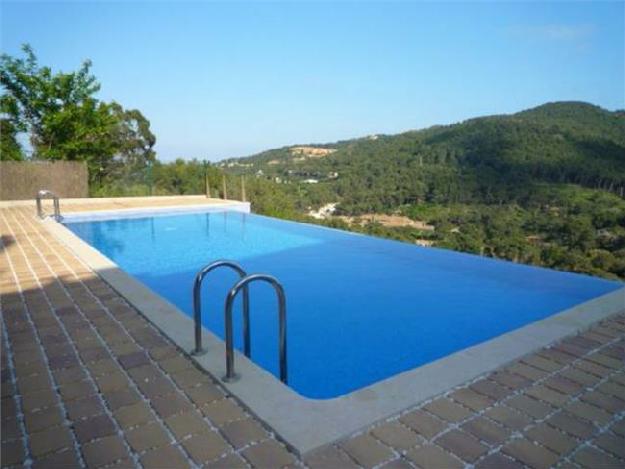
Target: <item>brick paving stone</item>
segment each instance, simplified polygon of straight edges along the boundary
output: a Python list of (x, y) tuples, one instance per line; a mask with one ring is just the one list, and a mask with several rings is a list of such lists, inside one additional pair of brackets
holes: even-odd
[(173, 415), (165, 420), (165, 422), (171, 431), (179, 440), (189, 435), (194, 434), (202, 433), (210, 431), (210, 427), (203, 419), (194, 412), (188, 412), (186, 413)]
[(209, 431), (198, 435), (194, 435), (184, 440), (182, 444), (192, 459), (198, 464), (202, 464), (217, 459), (229, 451), (229, 447), (225, 440), (218, 433), (213, 431)]
[(224, 398), (224, 393), (215, 385), (211, 383), (204, 383), (199, 386), (188, 389), (186, 392), (190, 400), (196, 405), (201, 406), (208, 403), (216, 401), (220, 399)]
[(24, 421), (27, 433), (32, 433), (43, 430), (49, 427), (60, 425), (64, 419), (61, 410), (58, 406), (52, 406), (45, 409), (24, 414)]
[(33, 433), (29, 435), (29, 443), (33, 456), (36, 458), (40, 457), (48, 453), (57, 451), (63, 448), (67, 448), (73, 445), (69, 430), (63, 426), (57, 426), (55, 427), (50, 427), (45, 430), (39, 432)]
[(562, 368), (562, 364), (549, 359), (544, 358), (537, 354), (533, 354), (522, 358), (521, 361), (535, 368), (545, 371), (549, 373), (556, 371)]
[(554, 411), (554, 408), (545, 402), (534, 399), (525, 395), (517, 395), (507, 400), (505, 404), (536, 419), (541, 419), (545, 417), (549, 414)]
[(578, 358), (583, 356), (587, 354), (587, 349), (582, 348), (570, 343), (562, 342), (553, 346), (554, 349), (563, 353), (568, 354), (574, 357)]
[(194, 366), (192, 363), (186, 356), (178, 355), (159, 361), (159, 365), (164, 371), (169, 373), (173, 373), (185, 370)]
[[(22, 397), (22, 408), (24, 412), (32, 412), (39, 409), (43, 409), (57, 404), (57, 398), (55, 393), (51, 389), (47, 389), (44, 391), (39, 391)], [(7, 415), (6, 411), (2, 408), (2, 415)], [(2, 399), (3, 402), (8, 399)]]
[(110, 374), (120, 369), (119, 365), (111, 358), (100, 360), (86, 365), (90, 371), (93, 376), (97, 377)]
[(606, 381), (597, 386), (596, 390), (608, 395), (615, 397), (625, 402), (625, 387), (618, 384), (610, 381)]
[(513, 430), (521, 430), (530, 424), (531, 420), (527, 417), (519, 412), (505, 406), (499, 405), (487, 410), (484, 415), (493, 420)]
[(576, 382), (584, 386), (588, 387), (593, 386), (600, 381), (601, 378), (593, 374), (588, 373), (574, 367), (569, 368), (561, 371), (559, 375)]
[(71, 384), (67, 384), (59, 388), (59, 391), (64, 401), (69, 401), (74, 399), (83, 398), (94, 394), (95, 390), (94, 386), (88, 381), (79, 381)]
[(230, 422), (247, 418), (247, 416), (238, 405), (229, 399), (222, 399), (203, 406), (201, 409), (204, 415), (215, 425), (219, 427)]
[(24, 449), (22, 441), (18, 440), (7, 442), (2, 442), (0, 447), (1, 449), (2, 461), (3, 467), (8, 466), (20, 464), (24, 461), (25, 457)]
[(480, 411), (490, 406), (494, 403), (494, 399), (474, 391), (469, 388), (461, 388), (461, 389), (454, 391), (450, 396), (453, 400), (475, 411)]
[(23, 437), (17, 418), (5, 419), (3, 418), (1, 422), (0, 431), (0, 436), (2, 441), (8, 441)]
[(568, 364), (576, 358), (575, 356), (562, 351), (553, 347), (549, 347), (538, 351), (537, 354), (542, 357), (563, 364)]
[(622, 368), (623, 364), (621, 360), (605, 355), (599, 352), (596, 352), (591, 354), (586, 357), (589, 361), (596, 363), (604, 367), (612, 369), (618, 369)]
[(107, 469), (135, 469), (137, 468), (137, 464), (131, 459), (127, 458), (123, 458), (111, 464), (106, 466)]
[(254, 441), (258, 441), (267, 438), (267, 434), (263, 428), (255, 421), (251, 419), (242, 420), (231, 422), (223, 426), (222, 431), (226, 439), (236, 448), (240, 448)]
[(579, 400), (568, 404), (563, 408), (570, 414), (600, 425), (606, 425), (612, 418), (613, 416), (595, 406)]
[(466, 462), (473, 462), (487, 452), (488, 448), (477, 440), (477, 439), (468, 433), (460, 430), (452, 430), (445, 433), (436, 439), (435, 443), (447, 450)]
[(210, 382), (209, 377), (203, 372), (194, 367), (171, 373), (172, 378), (177, 385), (185, 391), (205, 383)]
[(170, 446), (161, 447), (147, 452), (141, 457), (140, 462), (145, 469), (164, 469), (164, 463), (165, 461), (168, 467), (180, 469), (189, 467), (191, 466), (189, 462), (178, 448), (170, 445)]
[(311, 469), (333, 469), (337, 468), (350, 469), (355, 469), (358, 467), (343, 451), (332, 445), (328, 445), (308, 453), (304, 457), (305, 464)]
[(150, 361), (146, 353), (142, 351), (140, 351), (118, 356), (118, 360), (121, 366), (125, 369), (129, 369), (138, 367), (146, 365), (150, 363)]
[(144, 379), (136, 382), (137, 385), (143, 394), (144, 393), (150, 399), (175, 392), (175, 388), (170, 381), (163, 376), (155, 376), (153, 377)]
[(526, 439), (514, 439), (504, 446), (502, 450), (504, 453), (535, 469), (547, 469), (554, 465), (558, 459), (558, 455), (553, 452)]
[(617, 413), (625, 410), (625, 403), (619, 399), (607, 395), (597, 391), (593, 391), (588, 393), (587, 393), (580, 396), (580, 399), (588, 403), (600, 408), (609, 413)]
[(612, 375), (609, 379), (621, 385), (621, 386), (625, 386), (625, 372), (621, 371)]
[(380, 468), (381, 469), (412, 469), (413, 465), (409, 463), (406, 459), (400, 457), (400, 458), (392, 460), (383, 464)]
[(80, 464), (78, 456), (73, 448), (69, 448), (57, 453), (49, 454), (41, 458), (34, 461), (31, 467), (34, 469), (45, 469), (68, 468), (75, 468), (80, 467)]
[(115, 371), (103, 376), (96, 377), (96, 384), (98, 388), (101, 393), (111, 392), (117, 390), (123, 389), (127, 389), (130, 385), (130, 381), (124, 374), (119, 371)]
[(530, 385), (532, 381), (520, 375), (506, 371), (497, 371), (490, 376), (490, 379), (498, 383), (511, 389), (516, 390), (522, 389)]
[(128, 457), (128, 452), (121, 439), (118, 435), (113, 435), (82, 445), (83, 456), (88, 467), (100, 467)]
[(173, 415), (184, 412), (189, 412), (193, 410), (192, 405), (177, 392), (174, 393), (157, 397), (151, 400), (151, 403), (154, 409), (161, 418), (167, 418)]
[(553, 390), (545, 386), (541, 385), (535, 385), (523, 391), (525, 392), (523, 393), (534, 398), (548, 403), (554, 406), (558, 407), (562, 405), (569, 400), (569, 396)]
[(159, 423), (152, 422), (142, 426), (138, 426), (126, 432), (125, 436), (131, 448), (135, 451), (140, 453), (146, 450), (170, 444), (170, 438)]
[(573, 458), (575, 462), (583, 467), (591, 469), (606, 468), (622, 468), (624, 463), (606, 453), (591, 447), (584, 447), (575, 453), (574, 458)]
[(598, 437), (594, 440), (594, 444), (599, 447), (605, 451), (625, 460), (625, 439), (621, 436), (613, 435), (608, 433), (604, 433)]
[(28, 376), (18, 380), (17, 384), (20, 394), (30, 394), (34, 392), (43, 390), (51, 388), (51, 382), (47, 375), (43, 374), (38, 375)]
[(127, 428), (153, 420), (154, 418), (148, 407), (145, 403), (141, 401), (131, 405), (122, 407), (113, 412), (114, 417), (122, 428)]
[(376, 438), (385, 444), (398, 450), (403, 451), (407, 450), (417, 445), (418, 443), (423, 442), (423, 439), (414, 432), (402, 424), (398, 421), (393, 421), (382, 424), (373, 428), (370, 433)]
[(485, 442), (492, 445), (498, 445), (504, 442), (511, 434), (510, 430), (504, 427), (482, 417), (478, 417), (470, 420), (461, 426), (463, 429)]
[(393, 455), (392, 451), (368, 434), (363, 434), (347, 440), (341, 443), (342, 449), (361, 466), (366, 467), (371, 467), (376, 466), (392, 457)]
[(106, 401), (109, 408), (113, 411), (121, 407), (130, 405), (135, 403), (140, 400), (140, 395), (133, 389), (130, 388), (126, 389), (120, 389), (108, 392), (103, 393), (104, 398)]
[(1, 400), (1, 408), (0, 413), (3, 419), (6, 418), (15, 418), (17, 415), (17, 407), (14, 399), (12, 397), (6, 398)]
[(610, 429), (613, 432), (621, 436), (625, 437), (625, 419), (622, 419), (622, 420), (615, 422)]
[(104, 407), (96, 395), (74, 400), (65, 403), (65, 408), (70, 420), (77, 420), (82, 418), (100, 414), (104, 412)]
[(150, 381), (165, 376), (154, 364), (149, 363), (144, 365), (133, 367), (127, 370), (132, 379), (137, 383)]
[(95, 347), (81, 350), (79, 353), (83, 362), (87, 363), (92, 362), (96, 362), (103, 359), (110, 358), (109, 352), (105, 348), (100, 346), (101, 347)]
[(450, 469), (463, 468), (465, 464), (439, 447), (431, 444), (424, 444), (413, 449), (406, 453), (406, 457), (423, 469), (442, 469), (440, 468)]
[(467, 409), (455, 403), (447, 398), (439, 398), (424, 406), (424, 409), (437, 416), (445, 420), (452, 422), (458, 422), (470, 416), (471, 412)]
[(243, 457), (249, 461), (253, 467), (263, 468), (274, 467), (284, 467), (294, 462), (293, 456), (282, 446), (276, 440), (268, 440), (257, 445), (252, 446), (246, 449), (242, 453)]
[(169, 357), (175, 356), (181, 353), (176, 347), (170, 344), (166, 344), (162, 346), (150, 347), (147, 350), (149, 355), (154, 359), (159, 361), (165, 359)]
[(69, 368), (57, 370), (53, 371), (53, 375), (56, 382), (59, 386), (65, 385), (66, 384), (84, 380), (87, 377), (83, 369), (78, 367)]
[(403, 423), (408, 426), (427, 439), (430, 439), (445, 429), (446, 425), (443, 421), (426, 413), (421, 410), (416, 410), (403, 415), (399, 420)]
[(577, 394), (584, 386), (576, 382), (568, 379), (558, 375), (556, 375), (546, 379), (543, 383), (545, 386), (563, 394), (567, 394), (572, 395)]
[(74, 423), (74, 429), (79, 442), (84, 443), (97, 438), (114, 434), (116, 431), (113, 421), (107, 414), (97, 415)]
[(548, 375), (549, 373), (521, 362), (516, 362), (508, 367), (506, 370), (513, 373), (517, 374), (529, 380), (533, 381), (541, 379)]
[(516, 461), (498, 452), (489, 455), (482, 459), (475, 467), (479, 469), (524, 469), (524, 466)]
[(489, 379), (483, 379), (478, 381), (471, 384), (470, 388), (479, 393), (485, 396), (490, 397), (495, 400), (500, 400), (511, 394), (511, 390), (507, 388), (502, 386), (495, 382)]
[(544, 423), (541, 423), (525, 432), (526, 436), (545, 447), (559, 455), (561, 455), (570, 451), (578, 445), (578, 441), (569, 435), (555, 429)]
[(581, 438), (589, 438), (595, 430), (594, 425), (586, 421), (580, 419), (564, 411), (560, 411), (545, 421), (550, 425), (571, 435)]
[[(218, 460), (212, 461), (208, 467), (212, 469), (246, 469), (249, 467), (246, 461), (242, 457), (237, 454), (232, 453), (225, 456)], [(348, 466), (344, 466), (346, 469), (350, 468)], [(336, 466), (334, 467), (339, 467), (343, 468), (343, 466)]]
[(597, 376), (601, 378), (602, 377), (607, 375), (610, 371), (610, 369), (594, 362), (586, 359), (582, 359), (574, 364), (574, 367), (583, 371)]

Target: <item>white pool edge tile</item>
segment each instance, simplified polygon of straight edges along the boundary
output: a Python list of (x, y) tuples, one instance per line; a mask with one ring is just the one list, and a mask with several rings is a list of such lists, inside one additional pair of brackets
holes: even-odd
[[(342, 438), (417, 405), (421, 402), (494, 370), (567, 336), (575, 334), (606, 318), (625, 310), (625, 287), (617, 290), (523, 327), (417, 368), (399, 374), (341, 397), (327, 400), (308, 399), (298, 394), (241, 354), (236, 352), (236, 368), (241, 377), (236, 383), (221, 383), (255, 415), (266, 423), (294, 450), (302, 454)], [(173, 305), (155, 293), (62, 225), (47, 219), (44, 225), (48, 230), (176, 344), (184, 350), (190, 351), (193, 347), (193, 320)], [(199, 357), (192, 357), (199, 365), (218, 379), (224, 375), (225, 349), (223, 341), (204, 327), (203, 341), (208, 353)]]

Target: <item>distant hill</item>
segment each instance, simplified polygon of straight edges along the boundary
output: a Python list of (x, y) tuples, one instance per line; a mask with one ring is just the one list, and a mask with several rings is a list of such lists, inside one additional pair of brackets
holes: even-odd
[(326, 144), (306, 144), (266, 151), (250, 157), (224, 161), (221, 166), (230, 174), (249, 174), (248, 193), (255, 211), (275, 216), (303, 220), (424, 245), (431, 245), (532, 264), (625, 280), (625, 111), (612, 112), (583, 102), (555, 102), (513, 114), (475, 118), (454, 125), (440, 126), (393, 135), (378, 135)]
[[(393, 135), (378, 135), (326, 144), (299, 145), (266, 151), (249, 157), (223, 161), (222, 165), (231, 173), (261, 174), (288, 183), (313, 178), (322, 184), (330, 199), (337, 199), (345, 213), (360, 213), (371, 210), (380, 210), (417, 201), (435, 202), (490, 203), (521, 202), (530, 195), (535, 184), (567, 183), (610, 192), (623, 196), (625, 192), (625, 113), (612, 112), (591, 104), (580, 102), (553, 102), (514, 114), (482, 117), (447, 126), (439, 126)], [(323, 150), (316, 154), (311, 153), (314, 148)]]

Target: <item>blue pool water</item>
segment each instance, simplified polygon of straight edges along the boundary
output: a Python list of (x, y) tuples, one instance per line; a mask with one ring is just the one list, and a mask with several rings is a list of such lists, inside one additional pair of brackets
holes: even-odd
[[(187, 314), (192, 315), (191, 291), (195, 273), (207, 263), (220, 258), (235, 259), (248, 271), (270, 273), (282, 281), (286, 290), (288, 310), (289, 386), (302, 395), (313, 398), (329, 398), (341, 395), (487, 340), (621, 287), (621, 283), (580, 275), (532, 267), (434, 248), (427, 248), (304, 224), (233, 212), (221, 212), (68, 223), (68, 228)], [(252, 359), (277, 376), (277, 313), (274, 292), (267, 284), (253, 284), (251, 288)], [(236, 273), (223, 269), (206, 277), (204, 291), (204, 325), (223, 338), (223, 308), (225, 295), (236, 279)], [(237, 347), (241, 347), (240, 321), (236, 323)]]

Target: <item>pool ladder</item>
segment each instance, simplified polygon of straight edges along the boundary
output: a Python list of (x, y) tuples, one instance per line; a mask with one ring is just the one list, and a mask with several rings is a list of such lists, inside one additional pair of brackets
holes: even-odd
[(229, 291), (226, 297), (224, 310), (225, 318), (226, 366), (226, 375), (222, 378), (226, 382), (236, 381), (239, 377), (234, 371), (234, 348), (232, 315), (233, 303), (239, 292), (243, 291), (243, 325), (244, 353), (247, 358), (251, 358), (251, 347), (249, 309), (249, 284), (256, 281), (268, 282), (274, 289), (278, 299), (278, 305), (279, 329), (278, 333), (280, 380), (286, 384), (288, 380), (287, 371), (287, 340), (286, 317), (286, 299), (283, 286), (275, 277), (265, 274), (248, 274), (238, 263), (228, 260), (218, 260), (209, 264), (199, 271), (194, 280), (193, 293), (194, 326), (195, 340), (195, 347), (191, 354), (197, 356), (205, 354), (206, 350), (202, 346), (202, 332), (201, 291), (202, 282), (208, 273), (221, 267), (228, 267), (239, 274), (239, 279)]
[(38, 191), (36, 197), (37, 213), (40, 219), (44, 219), (44, 214), (42, 206), (42, 198), (46, 197), (50, 197), (53, 199), (54, 209), (54, 218), (57, 222), (61, 220), (60, 208), (59, 197), (51, 191), (46, 189)]

